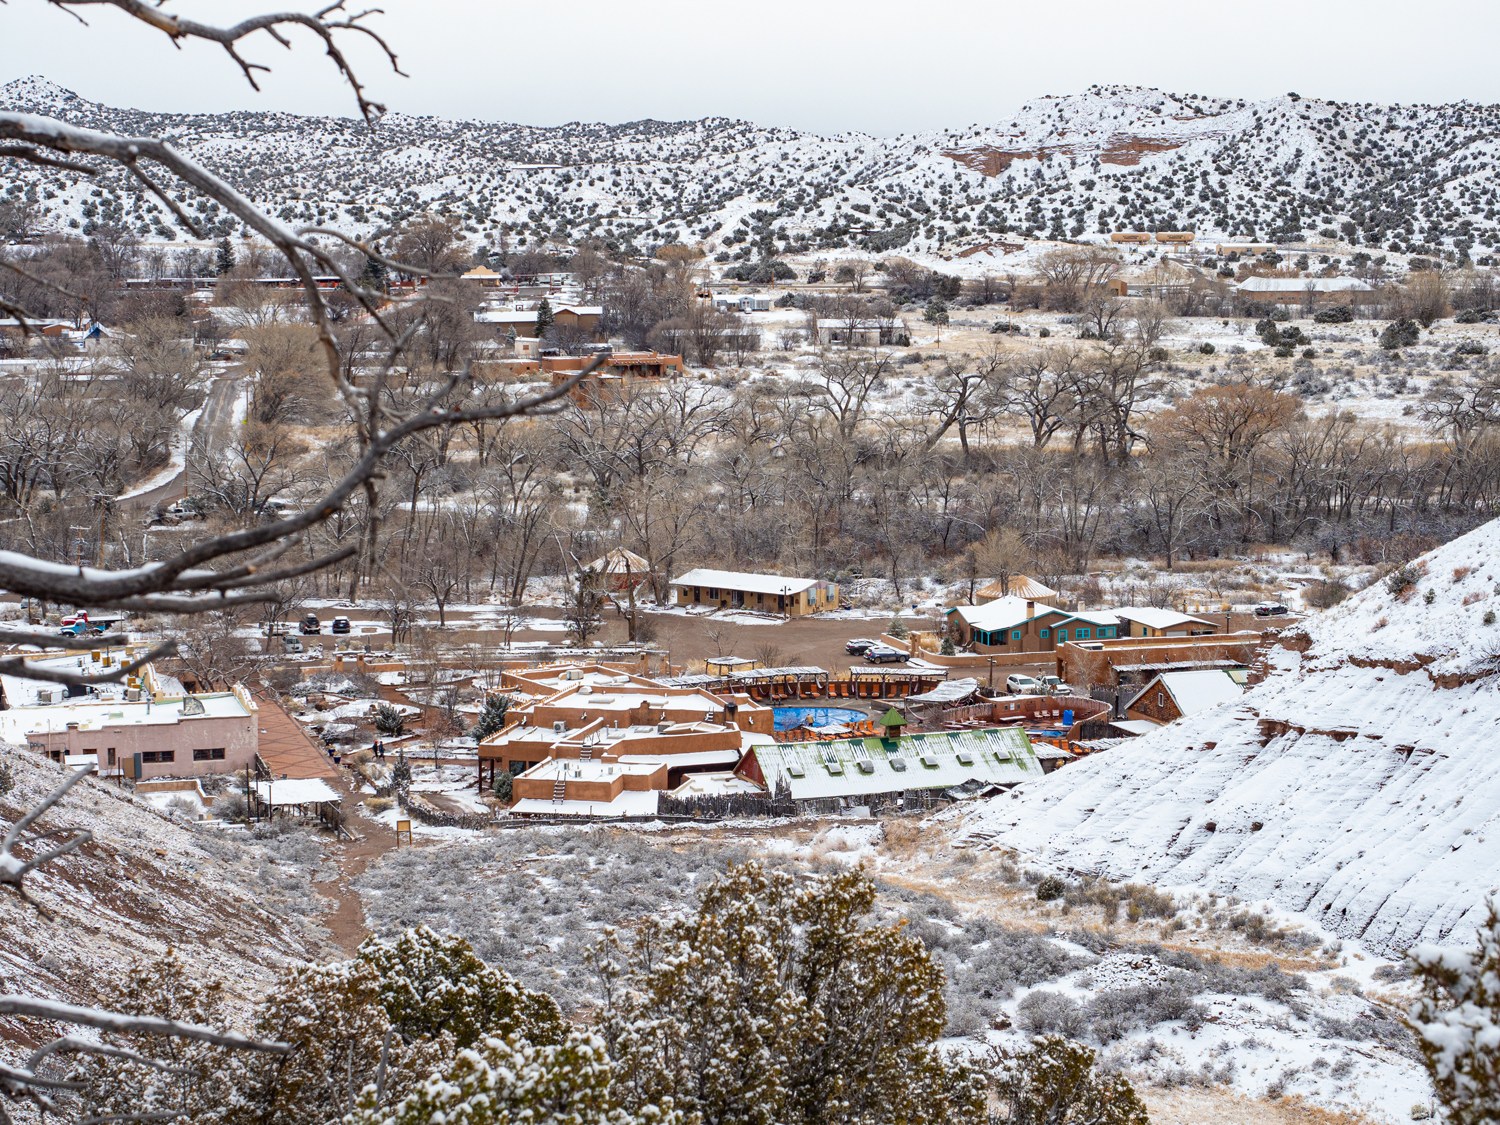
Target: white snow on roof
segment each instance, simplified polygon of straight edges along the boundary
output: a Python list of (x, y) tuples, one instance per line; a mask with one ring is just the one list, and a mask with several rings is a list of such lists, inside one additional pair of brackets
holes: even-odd
[(23, 745), (29, 733), (43, 734), (64, 731), (71, 724), (77, 724), (80, 731), (88, 732), (127, 726), (161, 726), (193, 721), (202, 718), (248, 718), (250, 713), (232, 692), (185, 697), (203, 704), (203, 715), (183, 714), (184, 697), (144, 702), (128, 702), (120, 700), (78, 701), (54, 705), (17, 708), (0, 711), (0, 741)]
[(512, 815), (561, 816), (652, 816), (657, 813), (660, 791), (626, 791), (621, 792), (610, 802), (566, 800), (556, 801), (545, 798), (524, 798), (515, 802), (509, 810)]
[(254, 783), (258, 799), (275, 807), (324, 803), (341, 801), (341, 794), (322, 779), (284, 779), (271, 782), (259, 781)]
[(816, 585), (817, 579), (790, 577), (771, 574), (726, 571), (702, 568), (689, 571), (673, 581), (672, 586), (695, 586), (764, 594), (768, 595), (797, 594)]
[(1371, 292), (1373, 287), (1361, 279), (1342, 277), (1320, 278), (1251, 276), (1244, 279), (1235, 288), (1242, 292), (1278, 292), (1295, 291), (1338, 292)]
[(1471, 943), (1500, 868), (1500, 700), (1492, 659), (1497, 628), (1483, 624), (1500, 582), (1500, 522), (1491, 522), (1413, 563), (1414, 584), (1397, 596), (1381, 581), (1282, 634), (1286, 644), (1267, 651), (1267, 677), (1240, 697), (1239, 705), (1215, 707), (1158, 729), (1018, 790), (1013, 798), (989, 802), (965, 819), (968, 830), (1073, 870), (1228, 893), (1305, 913), (1315, 924), (1394, 955), (1421, 941)]
[(1149, 628), (1173, 628), (1188, 624), (1212, 624), (1205, 620), (1172, 610), (1150, 607), (1124, 607), (1111, 611), (1118, 619), (1132, 621)]
[(1127, 709), (1134, 706), (1141, 698), (1162, 689), (1172, 697), (1183, 716), (1192, 715), (1227, 702), (1240, 699), (1244, 688), (1224, 670), (1193, 670), (1163, 673), (1152, 679), (1127, 705)]
[(930, 691), (907, 696), (907, 703), (938, 703), (957, 702), (975, 693), (978, 689), (978, 680), (970, 677), (942, 682), (936, 685)]
[(1036, 600), (1011, 595), (977, 606), (964, 606), (954, 607), (953, 611), (972, 628), (988, 631), (1019, 626), (1039, 615), (1054, 611), (1054, 607)]
[(1018, 728), (912, 734), (896, 740), (893, 754), (886, 740), (876, 737), (816, 743), (778, 743), (754, 747), (754, 754), (771, 792), (784, 780), (794, 800), (868, 796), (912, 790), (949, 789), (972, 779), (1010, 786), (1043, 773), (1026, 732)]

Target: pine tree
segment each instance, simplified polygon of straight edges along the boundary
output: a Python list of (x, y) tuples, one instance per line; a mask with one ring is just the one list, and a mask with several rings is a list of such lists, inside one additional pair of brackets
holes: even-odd
[(368, 938), (359, 948), (358, 959), (377, 973), (379, 998), (394, 1029), (407, 1043), (449, 1035), (460, 1050), (487, 1036), (520, 1037), (532, 1043), (554, 1044), (562, 1041), (564, 1028), (560, 1011), (550, 996), (522, 989), (508, 974), (481, 961), (465, 939), (437, 933), (423, 924), (387, 940)]
[(346, 1125), (429, 1125), (439, 1121), (453, 1125), (612, 1125), (684, 1125), (685, 1118), (669, 1106), (645, 1106), (634, 1112), (621, 1108), (621, 1075), (595, 1034), (574, 1032), (557, 1045), (536, 1045), (520, 1040), (490, 1037), (471, 1050), (461, 1052), (453, 1062), (391, 1108), (383, 1108), (374, 1092), (367, 1091)]
[(358, 280), (361, 287), (365, 289), (383, 293), (388, 292), (389, 282), (388, 270), (384, 263), (367, 255), (365, 259), (364, 267)]
[(216, 272), (221, 276), (228, 274), (233, 270), (236, 264), (236, 260), (233, 248), (229, 238), (226, 236), (221, 239), (217, 245)]
[(477, 741), (481, 741), (503, 729), (508, 712), (513, 702), (509, 696), (487, 696), (478, 719), (468, 734)]
[(893, 926), (871, 924), (875, 887), (863, 872), (847, 872), (803, 883), (754, 863), (736, 867), (706, 889), (696, 913), (667, 923), (647, 921), (630, 948), (611, 937), (598, 958), (607, 996), (603, 1029), (612, 1056), (626, 1078), (625, 1105), (642, 1110), (667, 1100), (693, 1119), (728, 1123), (798, 1125), (837, 1121), (901, 1121), (909, 1125), (982, 1120), (982, 1094), (973, 1071), (938, 1054), (935, 1045), (944, 1027), (943, 975), (920, 940)]
[(535, 328), (535, 334), (538, 339), (544, 339), (552, 332), (555, 322), (554, 314), (548, 299), (544, 297), (538, 307)]

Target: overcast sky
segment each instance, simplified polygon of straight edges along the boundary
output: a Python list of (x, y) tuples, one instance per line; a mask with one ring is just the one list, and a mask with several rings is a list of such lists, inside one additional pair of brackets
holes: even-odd
[[(366, 49), (356, 53), (376, 95), (401, 112), (549, 124), (578, 120), (685, 119), (717, 114), (826, 133), (855, 129), (881, 135), (1003, 120), (1030, 97), (1078, 92), (1095, 82), (1149, 85), (1180, 92), (1259, 98), (1292, 91), (1343, 100), (1500, 102), (1500, 70), (1492, 60), (1500, 18), (1496, 0), (1430, 0), (1417, 6), (1392, 0), (1266, 0), (1245, 6), (1217, 0), (1058, 0), (1020, 5), (989, 0), (928, 0), (924, 3), (847, 0), (756, 0), (752, 3), (595, 0), (383, 0), (387, 12), (375, 22), (395, 45), (410, 79), (393, 78)], [(246, 55), (276, 68), (258, 96), (217, 48), (195, 43), (181, 52), (113, 10), (85, 9), (89, 28), (42, 0), (11, 0), (0, 7), (0, 81), (39, 73), (96, 101), (156, 110), (212, 111), (247, 108), (350, 114), (353, 102), (314, 43), (304, 41), (290, 54), (264, 37)], [(202, 0), (168, 5), (178, 13), (222, 22), (252, 13), (298, 6), (295, 0)]]

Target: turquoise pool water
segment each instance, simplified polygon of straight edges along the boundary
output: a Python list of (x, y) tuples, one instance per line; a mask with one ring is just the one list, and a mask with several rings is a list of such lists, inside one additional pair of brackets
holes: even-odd
[(773, 711), (774, 729), (781, 732), (809, 725), (819, 727), (842, 723), (849, 724), (864, 721), (869, 717), (865, 712), (849, 708), (825, 707), (775, 707)]

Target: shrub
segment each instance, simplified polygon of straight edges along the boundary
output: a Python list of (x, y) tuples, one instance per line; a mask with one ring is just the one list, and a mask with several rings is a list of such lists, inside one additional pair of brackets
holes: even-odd
[(1102, 1075), (1095, 1069), (1095, 1052), (1085, 1046), (1054, 1035), (1037, 1038), (1029, 1047), (1018, 1050), (995, 1049), (990, 1059), (991, 1090), (1005, 1113), (1002, 1119), (1011, 1125), (1149, 1125), (1148, 1113), (1127, 1079), (1121, 1074)]
[(1015, 1021), (1018, 1027), (1031, 1035), (1060, 1034), (1075, 1038), (1085, 1033), (1088, 1025), (1083, 1006), (1063, 993), (1039, 989), (1029, 993), (1017, 1004)]
[(1322, 609), (1337, 605), (1349, 596), (1350, 590), (1342, 581), (1330, 578), (1321, 581), (1307, 588), (1304, 594), (1305, 603), (1313, 608)]
[(1398, 567), (1386, 577), (1386, 588), (1388, 593), (1397, 598), (1402, 598), (1410, 593), (1415, 587), (1420, 575), (1416, 568), (1409, 564)]
[(1055, 876), (1045, 876), (1036, 886), (1036, 897), (1040, 902), (1052, 901), (1062, 898), (1067, 890), (1067, 884), (1061, 879)]
[(1495, 611), (1489, 610), (1485, 612), (1482, 620), (1484, 625), (1493, 625), (1496, 620), (1496, 616)]
[(1210, 342), (1205, 342), (1199, 345), (1198, 350), (1202, 355), (1213, 355), (1216, 351), (1215, 345)]
[(1456, 1125), (1475, 1125), (1500, 1119), (1500, 1052), (1494, 1048), (1500, 1033), (1500, 914), (1493, 899), (1489, 901), (1487, 921), (1480, 927), (1477, 948), (1467, 951), (1424, 945), (1412, 951), (1411, 960), (1424, 988), (1410, 1015), (1427, 1067), (1443, 1107)]
[(1381, 333), (1378, 341), (1381, 348), (1388, 351), (1392, 351), (1417, 344), (1420, 337), (1420, 329), (1414, 321), (1408, 318), (1401, 318), (1390, 323)]
[(1274, 350), (1274, 355), (1279, 358), (1290, 358), (1294, 353), (1294, 348), (1288, 344), (1284, 344), (1277, 346)]
[(1353, 310), (1348, 305), (1330, 307), (1317, 311), (1312, 318), (1316, 323), (1330, 324), (1347, 323), (1352, 322), (1354, 318)]
[(1041, 327), (1038, 332), (1038, 336), (1042, 338), (1046, 338), (1050, 337), (1051, 333), (1050, 329), (1046, 327)]
[(1456, 323), (1461, 324), (1475, 324), (1480, 323), (1487, 319), (1488, 314), (1487, 310), (1471, 309), (1466, 309), (1459, 312), (1454, 318)]
[(0, 761), (0, 796), (6, 795), (14, 788), (15, 780), (13, 764), (6, 761)]

